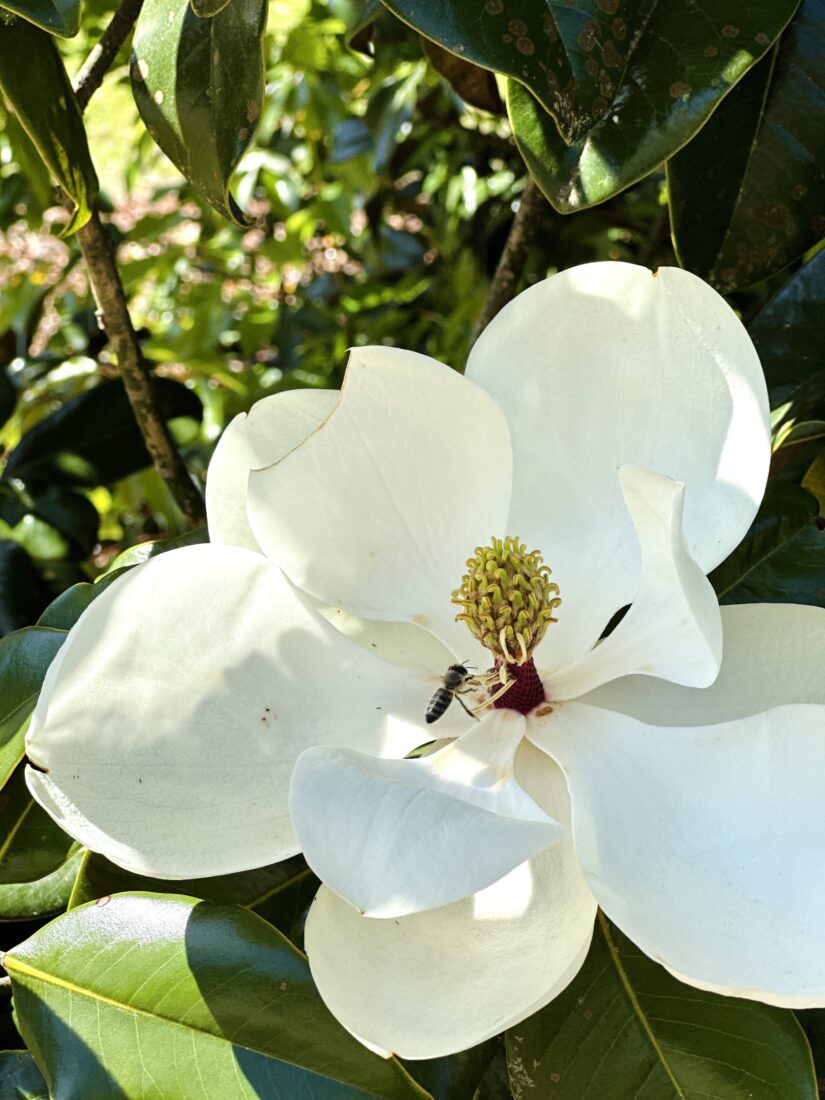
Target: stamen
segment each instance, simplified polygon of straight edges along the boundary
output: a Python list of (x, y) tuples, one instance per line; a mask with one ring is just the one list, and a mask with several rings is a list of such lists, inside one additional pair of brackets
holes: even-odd
[(509, 536), (503, 539), (493, 538), (489, 546), (476, 548), (475, 555), (467, 561), (467, 572), (451, 598), (461, 609), (456, 618), (464, 621), (477, 639), (492, 653), (497, 665), (518, 667), (528, 663), (551, 622), (557, 622), (554, 612), (561, 604), (558, 586), (550, 580), (551, 572), (538, 551), (527, 551), (526, 546), (517, 538)]

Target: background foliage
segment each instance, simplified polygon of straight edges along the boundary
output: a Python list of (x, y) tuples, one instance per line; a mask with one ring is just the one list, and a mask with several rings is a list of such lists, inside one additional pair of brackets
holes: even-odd
[[(723, 0), (659, 6), (649, 0), (450, 0), (437, 4), (366, 0), (145, 0), (132, 41), (122, 47), (84, 114), (70, 86), (115, 11), (105, 0), (1, 0), (0, 5), (0, 447), (0, 922), (16, 998), (0, 993), (0, 1096), (187, 1097), (192, 1073), (209, 1063), (218, 1095), (456, 1100), (583, 1096), (808, 1098), (817, 1095), (810, 1047), (795, 1015), (682, 987), (603, 922), (587, 965), (565, 995), (505, 1037), (454, 1058), (405, 1066), (369, 1055), (333, 1022), (315, 993), (300, 951), (302, 917), (317, 884), (300, 860), (242, 875), (173, 885), (132, 876), (72, 843), (30, 799), (22, 776), (23, 730), (46, 669), (73, 621), (113, 575), (194, 534), (150, 459), (109, 346), (99, 328), (77, 231), (99, 209), (112, 240), (137, 337), (174, 440), (198, 481), (225, 423), (264, 395), (295, 387), (338, 387), (349, 346), (393, 342), (462, 367), (530, 170), (546, 198), (531, 221), (516, 275), (527, 284), (574, 264), (602, 258), (687, 266), (722, 291), (748, 324), (768, 376), (776, 434), (772, 476), (765, 502), (746, 540), (712, 577), (722, 602), (793, 601), (825, 606), (825, 257), (818, 252), (825, 229), (825, 0)], [(155, 1016), (143, 960), (126, 959), (142, 928), (156, 920), (167, 930), (152, 947), (160, 964), (183, 953), (171, 1018)], [(819, 1063), (825, 1037), (823, 1012), (798, 1013)], [(184, 1064), (176, 1035), (193, 1012), (201, 1022)], [(236, 1031), (241, 1006), (260, 1005), (256, 1022)], [(291, 991), (273, 1003), (265, 991), (283, 980)], [(87, 965), (98, 950), (107, 953), (104, 967)]]

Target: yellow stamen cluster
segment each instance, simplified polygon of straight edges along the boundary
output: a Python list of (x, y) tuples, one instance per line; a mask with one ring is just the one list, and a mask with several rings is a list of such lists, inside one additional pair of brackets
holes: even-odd
[(463, 609), (455, 618), (465, 621), (471, 631), (501, 664), (520, 665), (526, 662), (545, 633), (549, 623), (557, 621), (553, 613), (561, 603), (558, 586), (549, 580), (551, 572), (538, 551), (528, 551), (518, 538), (508, 536), (503, 539), (493, 538), (490, 546), (476, 548), (475, 555), (467, 561), (467, 573), (463, 576), (460, 588), (453, 592), (451, 600)]

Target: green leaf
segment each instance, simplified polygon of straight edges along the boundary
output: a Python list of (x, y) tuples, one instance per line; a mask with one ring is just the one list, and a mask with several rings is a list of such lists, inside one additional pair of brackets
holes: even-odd
[(234, 0), (208, 20), (197, 17), (186, 0), (146, 0), (136, 27), (133, 46), (132, 87), (137, 106), (151, 136), (203, 198), (226, 217), (242, 225), (251, 224), (228, 191), (230, 178), (254, 135), (261, 115), (264, 78), (261, 41), (266, 17), (266, 5), (260, 0)]
[(433, 1059), (404, 1062), (408, 1071), (430, 1094), (434, 1100), (473, 1100), (500, 1046), (500, 1039), (493, 1038), (477, 1046), (454, 1055)]
[(211, 18), (226, 7), (230, 0), (189, 0), (194, 14), (201, 18)]
[(40, 627), (31, 627), (19, 631), (0, 640), (0, 788), (5, 784), (23, 756), (23, 725), (33, 710), (46, 672), (65, 638), (63, 631)]
[(757, 349), (767, 380), (773, 407), (789, 402), (793, 405), (792, 414), (803, 419), (815, 414), (825, 385), (825, 342), (822, 338), (822, 316), (825, 309), (825, 251), (821, 251), (794, 275), (765, 306), (749, 326), (749, 333)]
[(50, 1100), (46, 1083), (31, 1054), (26, 1051), (0, 1051), (0, 1095), (6, 1100)]
[(73, 216), (61, 235), (72, 233), (87, 222), (98, 193), (98, 181), (91, 158), (81, 112), (56, 46), (50, 34), (24, 19), (15, 18), (11, 23), (0, 23), (0, 89), (51, 173), (75, 205)]
[(778, 45), (733, 89), (699, 134), (667, 164), (674, 242), (680, 262), (725, 294), (774, 274), (813, 246), (825, 233), (825, 113), (821, 107), (825, 96), (825, 1), (805, 0)]
[(305, 863), (300, 857), (266, 867), (229, 875), (189, 880), (157, 880), (124, 870), (97, 853), (86, 852), (78, 871), (70, 905), (71, 909), (108, 895), (121, 892), (181, 893), (217, 903), (234, 904), (256, 908), (300, 877), (310, 876)]
[(789, 482), (770, 482), (760, 509), (749, 531), (737, 549), (709, 576), (721, 604), (764, 602), (799, 603), (825, 607), (825, 533), (814, 523), (819, 510), (817, 501), (808, 492)]
[(686, 1100), (817, 1100), (812, 1058), (804, 1034), (792, 1013), (754, 1002), (718, 996), (683, 985), (647, 957), (600, 915), (592, 948), (579, 975), (555, 1001), (507, 1033), (508, 1064), (515, 1096), (545, 1100), (581, 1100), (582, 1096)]
[(0, 539), (0, 634), (7, 635), (34, 623), (49, 598), (49, 591), (27, 550), (17, 542), (7, 539)]
[(246, 909), (203, 902), (183, 897), (122, 894), (59, 917), (4, 957), (4, 965), (12, 980), (19, 1029), (45, 1073), (51, 1092), (65, 1100), (84, 1100), (91, 1096), (188, 1096), (191, 1083), (208, 1081), (208, 1094), (226, 1100), (283, 1096), (293, 1100), (354, 1100), (372, 1096), (384, 1100), (420, 1100), (426, 1096), (395, 1059), (385, 1060), (367, 1051), (335, 1021), (314, 989), (305, 958), (278, 932)]
[[(43, 486), (53, 483), (93, 486), (118, 480), (152, 463), (151, 462), (122, 383), (109, 380), (81, 393), (53, 413), (45, 417), (26, 433), (8, 458), (4, 475), (23, 479), (28, 485)], [(202, 407), (196, 395), (186, 387), (169, 379), (157, 378), (155, 384), (162, 415), (167, 419), (182, 416), (201, 419)]]
[(3, 0), (0, 7), (19, 16), (52, 35), (64, 38), (71, 38), (80, 30), (80, 0)]
[(30, 883), (51, 874), (63, 866), (72, 853), (78, 849), (78, 843), (70, 838), (32, 798), (25, 781), (25, 765), (20, 764), (0, 792), (0, 884)]
[(0, 922), (33, 920), (57, 914), (67, 909), (78, 870), (85, 854), (85, 849), (78, 849), (60, 866), (50, 874), (30, 882), (0, 884)]
[(793, 15), (799, 0), (693, 0), (683, 5), (651, 0), (582, 0), (574, 4), (549, 4), (544, 0), (521, 0), (516, 4), (498, 0), (448, 0), (438, 4), (412, 0), (385, 0), (386, 6), (425, 35), (469, 61), (508, 75), (508, 107), (516, 140), (534, 178), (555, 208), (566, 213), (602, 202), (652, 171), (690, 140), (730, 88), (763, 55)]

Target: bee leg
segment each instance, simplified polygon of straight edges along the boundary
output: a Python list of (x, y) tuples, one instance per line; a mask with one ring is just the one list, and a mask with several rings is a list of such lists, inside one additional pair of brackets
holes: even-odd
[(467, 706), (461, 698), (460, 695), (467, 692), (461, 692), (463, 693), (456, 692), (455, 696), (458, 701), (466, 713), (477, 721), (479, 720), (477, 716), (474, 711), (467, 707)]

